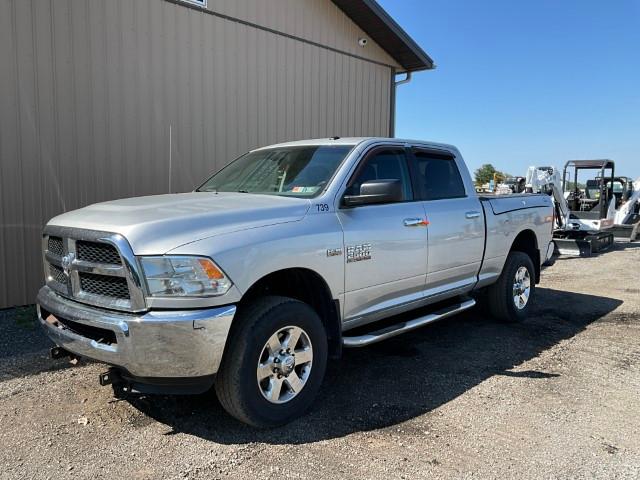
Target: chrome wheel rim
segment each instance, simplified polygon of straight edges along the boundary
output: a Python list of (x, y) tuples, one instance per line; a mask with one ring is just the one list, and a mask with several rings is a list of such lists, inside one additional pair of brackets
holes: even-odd
[(302, 328), (294, 326), (288, 326), (280, 329), (271, 336), (262, 349), (257, 367), (257, 378), (258, 386), (264, 398), (271, 403), (280, 404), (290, 401), (300, 393), (306, 384), (312, 370), (313, 348), (309, 336)]
[(526, 267), (522, 266), (517, 271), (514, 279), (513, 288), (513, 298), (514, 304), (518, 310), (524, 309), (527, 305), (529, 300), (531, 288), (531, 280), (529, 271)]

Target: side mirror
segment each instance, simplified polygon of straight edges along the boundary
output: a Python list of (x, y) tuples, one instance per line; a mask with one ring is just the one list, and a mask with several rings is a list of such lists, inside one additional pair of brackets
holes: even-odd
[(372, 180), (364, 182), (360, 187), (360, 195), (345, 195), (343, 198), (344, 205), (349, 207), (363, 205), (387, 203), (399, 202), (403, 200), (403, 193), (401, 181), (397, 179), (381, 179), (377, 180)]

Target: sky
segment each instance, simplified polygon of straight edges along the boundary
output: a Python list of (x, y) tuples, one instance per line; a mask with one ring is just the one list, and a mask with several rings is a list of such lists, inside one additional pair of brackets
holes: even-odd
[(485, 0), (377, 0), (387, 11), (436, 62), (436, 70), (415, 73), (410, 83), (399, 86), (397, 92), (396, 136), (450, 143), (458, 146), (471, 170), (489, 162), (499, 170), (515, 175), (524, 175), (529, 165), (550, 165), (562, 167), (567, 160), (609, 158), (616, 162), (616, 174), (640, 178), (640, 0)]

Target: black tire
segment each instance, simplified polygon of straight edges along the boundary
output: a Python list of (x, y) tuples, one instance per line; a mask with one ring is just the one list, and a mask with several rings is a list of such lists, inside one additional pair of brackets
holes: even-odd
[[(221, 365), (216, 378), (215, 389), (220, 402), (227, 412), (238, 420), (256, 427), (273, 427), (287, 423), (300, 416), (308, 409), (317, 395), (324, 377), (327, 363), (327, 336), (321, 320), (315, 311), (305, 303), (286, 297), (269, 296), (259, 298), (239, 311), (227, 344)], [(312, 345), (313, 355), (310, 372), (305, 384), (298, 394), (285, 403), (278, 404), (272, 403), (263, 396), (256, 376), (257, 366), (266, 343), (272, 335), (287, 326), (299, 327), (306, 333)]]
[[(535, 272), (534, 265), (531, 259), (527, 254), (517, 251), (513, 251), (509, 253), (502, 272), (497, 282), (488, 287), (486, 293), (487, 306), (492, 316), (504, 322), (521, 322), (527, 317), (530, 307), (535, 295)], [(530, 278), (530, 287), (528, 300), (523, 308), (518, 308), (515, 303), (514, 298), (514, 282), (516, 274), (521, 267), (526, 267)]]
[(473, 291), (472, 294), (473, 299), (476, 301), (476, 311), (482, 314), (482, 315), (491, 316), (492, 314), (489, 308), (488, 291), (488, 287), (484, 287)]

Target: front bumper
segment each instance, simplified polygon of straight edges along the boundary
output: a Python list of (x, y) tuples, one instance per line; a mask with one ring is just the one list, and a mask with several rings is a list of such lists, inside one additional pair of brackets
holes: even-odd
[(91, 307), (65, 298), (45, 286), (40, 291), (37, 298), (39, 322), (51, 340), (59, 346), (79, 356), (94, 359), (123, 369), (132, 376), (152, 378), (189, 378), (210, 376), (218, 371), (227, 337), (236, 309), (233, 305), (203, 309), (178, 311), (174, 310), (154, 311), (138, 314), (129, 314)]

